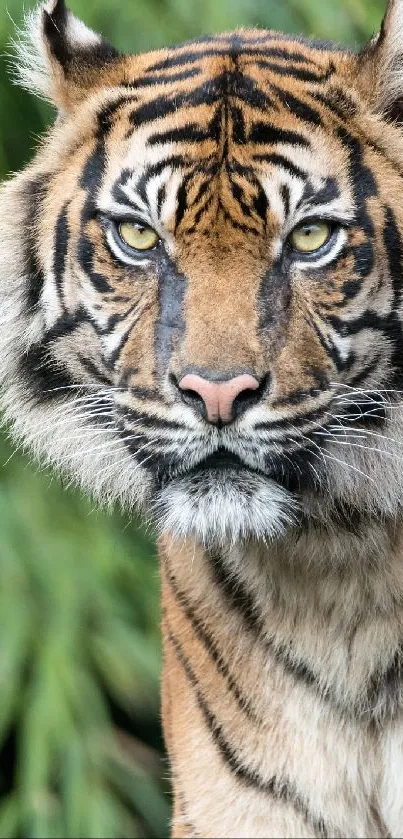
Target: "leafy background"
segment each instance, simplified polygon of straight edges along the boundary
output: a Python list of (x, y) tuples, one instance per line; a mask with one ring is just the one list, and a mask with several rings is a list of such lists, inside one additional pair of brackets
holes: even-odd
[[(167, 835), (169, 815), (168, 769), (163, 753), (159, 716), (160, 649), (158, 623), (158, 575), (155, 544), (135, 520), (95, 511), (83, 496), (61, 486), (57, 478), (36, 468), (23, 453), (14, 454), (5, 433), (0, 444), (0, 837), (162, 837)], [(71, 0), (70, 8), (122, 50), (136, 52), (199, 35), (246, 25), (259, 25), (357, 45), (379, 28), (385, 0), (206, 0), (118, 0)], [(33, 155), (38, 136), (52, 116), (49, 108), (11, 85), (7, 65), (8, 42), (23, 18), (22, 0), (1, 0), (0, 19), (0, 178), (20, 168)], [(26, 10), (35, 3), (25, 2)]]

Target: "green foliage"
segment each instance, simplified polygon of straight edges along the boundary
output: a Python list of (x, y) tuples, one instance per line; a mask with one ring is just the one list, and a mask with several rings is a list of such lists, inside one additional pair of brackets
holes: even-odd
[[(4, 437), (0, 446), (1, 477), (0, 484), (0, 746), (3, 750), (0, 774), (0, 836), (59, 837), (165, 836), (168, 826), (168, 797), (164, 790), (165, 765), (154, 747), (160, 747), (158, 682), (160, 667), (158, 623), (158, 581), (154, 547), (141, 528), (119, 516), (96, 513), (82, 496), (64, 488), (47, 473), (38, 473), (20, 453), (9, 460), (12, 448)], [(259, 25), (357, 45), (379, 27), (385, 0), (213, 0), (119, 0), (70, 0), (72, 10), (122, 50), (136, 52), (202, 34), (247, 25)], [(20, 168), (32, 155), (39, 134), (50, 117), (49, 108), (12, 86), (6, 71), (8, 43), (22, 19), (23, 0), (10, 0), (0, 13), (0, 177)], [(36, 5), (28, 0), (26, 10)]]
[[(158, 714), (158, 686), (160, 663), (158, 636), (158, 582), (154, 551), (140, 528), (92, 511), (89, 503), (77, 494), (67, 493), (46, 473), (36, 474), (17, 456), (3, 466), (0, 490), (0, 530), (2, 535), (0, 558), (0, 740), (4, 741), (12, 727), (17, 726), (16, 743), (18, 757), (10, 795), (5, 795), (0, 803), (0, 836), (51, 837), (165, 835), (168, 808), (158, 783), (163, 767), (153, 752), (111, 721), (111, 706), (118, 707), (128, 719), (136, 717), (138, 725), (155, 724)], [(4, 445), (1, 454), (2, 464), (9, 453)]]

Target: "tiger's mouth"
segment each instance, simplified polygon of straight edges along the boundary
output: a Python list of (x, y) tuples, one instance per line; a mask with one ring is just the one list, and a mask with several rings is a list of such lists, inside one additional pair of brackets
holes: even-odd
[(203, 459), (190, 470), (187, 474), (196, 474), (208, 471), (216, 472), (225, 470), (238, 471), (248, 469), (246, 470), (254, 472), (264, 475), (263, 470), (252, 467), (237, 455), (222, 447)]
[(218, 478), (222, 476), (228, 479), (232, 475), (237, 475), (244, 472), (260, 475), (263, 477), (268, 477), (263, 467), (259, 468), (253, 466), (237, 454), (224, 447), (220, 447), (216, 450), (190, 466), (183, 464), (178, 465), (164, 474), (162, 481), (164, 486), (177, 479), (186, 478), (190, 480), (201, 480), (205, 477)]
[(293, 492), (312, 485), (312, 473), (309, 467), (312, 453), (306, 446), (302, 447), (295, 453), (293, 457), (280, 455), (274, 459), (268, 460), (262, 451), (261, 463), (257, 465), (255, 456), (253, 463), (221, 445), (216, 450), (192, 465), (179, 464), (165, 473), (161, 478), (161, 487), (166, 487), (177, 480), (185, 479), (195, 486), (202, 486), (205, 481), (210, 486), (215, 483), (220, 484), (225, 481), (236, 484), (244, 477), (253, 476), (262, 480), (274, 482), (284, 488)]

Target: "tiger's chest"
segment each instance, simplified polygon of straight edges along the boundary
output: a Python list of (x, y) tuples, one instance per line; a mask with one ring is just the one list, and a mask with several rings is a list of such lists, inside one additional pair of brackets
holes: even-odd
[(288, 604), (282, 603), (279, 593), (269, 598), (276, 584), (263, 585), (257, 556), (247, 567), (244, 556), (232, 554), (230, 570), (227, 560), (194, 549), (192, 553), (168, 552), (162, 561), (165, 659), (164, 676), (164, 721), (169, 752), (182, 809), (177, 809), (177, 823), (187, 831), (173, 835), (325, 837), (399, 837), (403, 820), (403, 725), (401, 676), (400, 619), (387, 621), (375, 608), (370, 620), (362, 618), (359, 593), (350, 586), (338, 591), (339, 615), (336, 609), (333, 584), (314, 585), (289, 581)]

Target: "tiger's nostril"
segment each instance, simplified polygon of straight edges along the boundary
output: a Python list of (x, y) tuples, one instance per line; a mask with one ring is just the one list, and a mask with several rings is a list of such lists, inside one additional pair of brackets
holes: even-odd
[(190, 373), (181, 378), (178, 382), (178, 387), (182, 393), (182, 398), (202, 415), (209, 422), (217, 425), (230, 423), (253, 403), (255, 392), (257, 397), (255, 401), (260, 399), (260, 384), (257, 378), (248, 373), (217, 381), (195, 373)]

